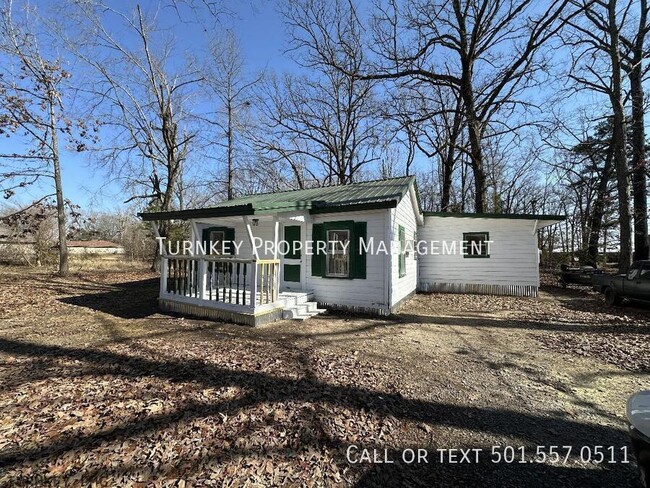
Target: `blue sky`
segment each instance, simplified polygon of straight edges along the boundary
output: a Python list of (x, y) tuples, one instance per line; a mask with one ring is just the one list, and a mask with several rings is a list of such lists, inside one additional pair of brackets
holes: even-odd
[[(200, 57), (200, 47), (205, 45), (206, 32), (205, 25), (210, 29), (232, 29), (240, 41), (244, 57), (251, 73), (270, 68), (279, 72), (297, 69), (296, 65), (284, 51), (287, 45), (287, 37), (281, 16), (277, 10), (278, 1), (270, 0), (250, 0), (239, 2), (232, 0), (226, 3), (230, 10), (230, 15), (224, 16), (218, 21), (207, 14), (197, 21), (189, 18), (184, 22), (180, 22), (178, 14), (171, 8), (164, 9), (160, 14), (159, 20), (175, 35), (181, 53), (187, 52)], [(64, 191), (67, 197), (84, 210), (115, 210), (124, 206), (125, 195), (118, 182), (114, 181), (92, 161), (92, 152), (79, 154), (66, 152), (62, 160), (63, 170)], [(17, 203), (25, 203), (43, 195), (45, 188), (31, 188), (13, 200)], [(416, 165), (423, 169), (430, 169), (430, 163), (422, 156), (417, 158)], [(153, 9), (160, 3), (156, 0), (142, 2), (145, 11)], [(578, 105), (577, 97), (567, 97), (566, 107)], [(134, 8), (135, 3), (115, 1), (115, 6), (128, 5), (128, 9)], [(42, 0), (38, 3), (43, 11), (52, 6), (46, 0)], [(11, 150), (18, 146), (10, 139), (5, 149)]]
[[(252, 2), (231, 2), (230, 8), (231, 14), (223, 18), (220, 25), (223, 30), (231, 28), (239, 38), (244, 58), (252, 72), (270, 68), (281, 70), (290, 69), (293, 63), (283, 52), (286, 37), (281, 17), (277, 11), (275, 2), (263, 0)], [(65, 151), (62, 160), (62, 173), (65, 196), (84, 210), (115, 210), (123, 206), (125, 198), (118, 181), (111, 181), (108, 174), (92, 162), (92, 152), (78, 153)], [(206, 33), (196, 22), (180, 23), (177, 14), (171, 10), (165, 10), (160, 14), (162, 23), (173, 24), (177, 37), (184, 46), (202, 46)], [(49, 188), (44, 185), (29, 188), (12, 198), (11, 204), (25, 204), (49, 192)], [(19, 152), (21, 147), (18, 139), (13, 137), (3, 141), (3, 152)], [(42, 11), (48, 7), (47, 2), (40, 2)], [(157, 2), (144, 2), (145, 8), (149, 5), (157, 5)], [(207, 17), (201, 21), (217, 22)]]
[[(231, 2), (230, 10), (232, 14), (222, 19), (222, 29), (232, 29), (239, 39), (244, 58), (252, 72), (269, 68), (281, 70), (287, 68), (294, 63), (283, 53), (286, 37), (281, 17), (276, 9), (276, 2), (263, 0), (247, 2)], [(98, 170), (87, 158), (71, 154), (66, 163), (64, 176), (66, 192), (70, 199), (84, 208), (113, 209), (122, 206), (122, 192), (117, 182), (106, 185), (107, 175)], [(194, 23), (185, 24), (179, 23), (177, 15), (170, 10), (163, 11), (164, 20), (174, 24), (178, 29), (177, 37), (182, 37), (184, 45), (202, 45), (205, 32)]]

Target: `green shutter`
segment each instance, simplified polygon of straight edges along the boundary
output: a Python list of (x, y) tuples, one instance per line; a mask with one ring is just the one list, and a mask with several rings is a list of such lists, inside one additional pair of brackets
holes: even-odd
[(325, 255), (317, 253), (317, 243), (320, 241), (325, 241), (325, 232), (323, 224), (313, 224), (312, 231), (312, 241), (313, 251), (311, 263), (311, 272), (312, 276), (323, 276), (325, 273)]
[(300, 282), (300, 271), (301, 265), (292, 265), (286, 264), (283, 266), (284, 280), (286, 282)]
[(300, 259), (301, 255), (301, 251), (294, 247), (294, 242), (301, 242), (301, 228), (298, 224), (297, 226), (284, 226), (284, 240), (289, 243), (290, 247), (289, 251), (284, 257), (287, 259)]
[(209, 255), (209, 236), (210, 228), (204, 228), (202, 231), (202, 244), (205, 249), (205, 253)]
[(235, 228), (225, 228), (225, 243), (224, 248), (225, 252), (231, 255), (235, 253), (235, 248), (234, 244), (235, 238)]
[(401, 277), (405, 276), (405, 233), (405, 229), (401, 224), (398, 228), (398, 234), (400, 246), (400, 250), (398, 260), (398, 276)]
[(352, 241), (355, 245), (353, 249), (353, 255), (351, 259), (351, 273), (353, 278), (362, 279), (366, 279), (366, 252), (362, 245), (362, 240), (367, 243), (367, 222), (354, 222), (354, 229)]

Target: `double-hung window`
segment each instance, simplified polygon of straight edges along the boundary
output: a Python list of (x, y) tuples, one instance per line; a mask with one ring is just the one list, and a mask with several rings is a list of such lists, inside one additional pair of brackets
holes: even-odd
[(406, 276), (406, 245), (405, 228), (401, 224), (398, 228), (399, 249), (398, 274), (399, 278)]
[(209, 236), (209, 247), (207, 251), (208, 254), (212, 253), (213, 250), (216, 254), (220, 254), (224, 253), (224, 249), (225, 233), (224, 231), (210, 231)]
[(470, 233), (464, 233), (463, 237), (464, 245), (464, 258), (489, 258), (489, 232), (472, 232)]
[(328, 230), (326, 236), (327, 240), (326, 255), (326, 276), (331, 277), (349, 277), (350, 273), (350, 230)]

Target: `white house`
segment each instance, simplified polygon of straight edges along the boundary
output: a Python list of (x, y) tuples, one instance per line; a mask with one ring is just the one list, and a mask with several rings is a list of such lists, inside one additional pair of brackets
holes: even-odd
[(192, 231), (191, 241), (162, 247), (160, 306), (165, 310), (252, 325), (258, 325), (280, 318), (308, 318), (324, 308), (335, 308), (389, 315), (417, 290), (492, 293), (536, 296), (539, 283), (536, 229), (561, 221), (561, 216), (525, 215), (428, 214), (421, 211), (415, 178), (411, 176), (339, 186), (254, 195), (225, 202), (216, 207), (177, 211), (142, 213), (141, 218), (147, 221), (188, 220)]

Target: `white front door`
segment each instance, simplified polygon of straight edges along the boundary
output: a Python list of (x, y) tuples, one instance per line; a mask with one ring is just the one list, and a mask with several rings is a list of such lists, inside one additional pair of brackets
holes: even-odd
[(289, 252), (281, 256), (281, 289), (298, 291), (303, 289), (304, 271), (304, 251), (297, 247), (293, 242), (300, 242), (304, 248), (305, 236), (305, 227), (304, 223), (297, 222), (289, 224), (289, 223), (283, 225), (282, 240), (289, 244)]

